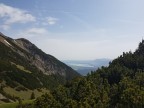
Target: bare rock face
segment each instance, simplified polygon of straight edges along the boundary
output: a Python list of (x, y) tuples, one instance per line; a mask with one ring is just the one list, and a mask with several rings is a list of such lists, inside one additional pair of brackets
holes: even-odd
[(23, 38), (17, 39), (12, 39), (3, 35), (4, 34), (0, 33), (0, 42), (1, 42), (6, 45), (6, 46), (10, 48), (16, 53), (21, 56), (26, 60), (28, 61), (29, 65), (35, 66), (36, 68), (44, 74), (47, 75), (57, 74), (58, 75), (63, 76), (67, 79), (71, 79), (76, 76), (79, 76), (79, 74), (71, 68), (60, 61), (54, 57), (50, 55), (45, 53), (40, 49), (38, 48), (28, 40)]
[(1, 99), (5, 99), (7, 98), (0, 93), (0, 101)]

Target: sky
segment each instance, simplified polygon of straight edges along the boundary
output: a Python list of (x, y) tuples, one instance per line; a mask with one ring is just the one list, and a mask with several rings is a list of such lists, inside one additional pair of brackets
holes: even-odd
[(29, 40), (45, 52), (54, 56), (60, 60), (92, 60), (96, 59), (105, 58), (114, 59), (120, 55), (124, 52), (133, 51), (138, 47), (138, 43), (144, 38), (144, 0), (0, 0), (0, 32), (10, 37), (15, 39), (20, 38), (25, 38)]

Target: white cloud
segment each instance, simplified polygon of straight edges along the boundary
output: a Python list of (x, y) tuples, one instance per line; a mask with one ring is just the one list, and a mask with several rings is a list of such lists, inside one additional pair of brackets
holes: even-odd
[(31, 34), (42, 34), (47, 33), (47, 30), (43, 28), (32, 28), (28, 30), (27, 29), (26, 33)]
[(60, 19), (52, 17), (47, 17), (47, 21), (49, 25), (53, 25), (57, 23), (56, 22)]
[(6, 26), (7, 29), (9, 25), (10, 27), (11, 24), (18, 23), (25, 23), (29, 22), (36, 21), (36, 18), (30, 14), (26, 11), (16, 8), (3, 4), (0, 4), (0, 18), (3, 18), (4, 24), (3, 22), (4, 27), (3, 25), (4, 30)]
[(44, 28), (32, 28), (28, 29), (24, 31), (20, 31), (20, 33), (18, 33), (17, 37), (31, 38), (34, 37), (40, 36), (44, 36), (48, 34), (48, 31)]

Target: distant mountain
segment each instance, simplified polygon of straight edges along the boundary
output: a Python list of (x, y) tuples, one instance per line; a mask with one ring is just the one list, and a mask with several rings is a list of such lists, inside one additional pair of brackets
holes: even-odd
[(103, 59), (89, 60), (64, 60), (63, 62), (70, 66), (71, 67), (82, 75), (87, 75), (88, 72), (89, 74), (89, 72), (97, 70), (97, 68), (101, 67), (102, 66), (108, 66), (110, 61), (111, 61), (111, 59), (101, 58)]
[[(77, 73), (77, 72), (70, 67), (60, 61), (54, 57), (50, 55), (45, 53), (40, 49), (38, 48), (28, 40), (23, 38), (17, 39), (13, 39), (8, 37), (1, 33), (0, 34), (0, 85), (1, 89), (0, 91), (0, 95), (2, 94), (6, 96), (9, 95), (9, 92), (2, 91), (7, 87), (8, 88), (9, 87), (14, 90), (18, 91), (25, 90), (33, 90), (39, 88), (46, 88), (51, 89), (55, 88), (58, 84), (63, 84), (66, 80), (70, 80), (76, 77), (81, 75)], [(14, 95), (16, 94), (11, 94)]]

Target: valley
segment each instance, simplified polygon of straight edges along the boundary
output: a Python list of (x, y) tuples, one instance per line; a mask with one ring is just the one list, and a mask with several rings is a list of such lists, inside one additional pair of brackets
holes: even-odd
[[(104, 59), (91, 60), (83, 61), (71, 61), (69, 60), (61, 62), (52, 56), (46, 54), (36, 47), (36, 46), (25, 39), (14, 40), (6, 36), (1, 34), (0, 47), (0, 103), (0, 108), (6, 108), (8, 107), (13, 108), (18, 107), (27, 108), (49, 108), (53, 107), (57, 108), (70, 107), (76, 107), (74, 108), (83, 107), (87, 108), (94, 107), (100, 107), (109, 108), (118, 106), (118, 108), (125, 107), (129, 108), (133, 106), (140, 108), (144, 106), (143, 94), (144, 88), (144, 75), (143, 71), (144, 63), (143, 65), (144, 55), (143, 57), (144, 49), (144, 40), (140, 42), (137, 49), (133, 52), (125, 52), (114, 60)], [(17, 41), (16, 45), (14, 41)], [(82, 70), (82, 73), (79, 71)], [(75, 72), (78, 71), (79, 73)], [(20, 44), (17, 43), (20, 42)]]
[(144, 108), (144, 30), (144, 0), (0, 0), (0, 108)]
[(99, 68), (101, 68), (101, 66), (108, 66), (110, 61), (112, 61), (110, 59), (106, 59), (102, 58), (103, 59), (89, 60), (64, 60), (63, 62), (65, 63), (78, 72), (82, 75), (85, 76), (92, 71), (94, 71), (98, 69)]

